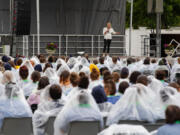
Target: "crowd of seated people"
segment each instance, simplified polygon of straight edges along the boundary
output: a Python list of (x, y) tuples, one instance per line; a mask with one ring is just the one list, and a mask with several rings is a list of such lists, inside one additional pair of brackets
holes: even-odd
[[(110, 56), (95, 58), (90, 59), (86, 53), (85, 56), (71, 57), (60, 56), (62, 57), (50, 56), (46, 57), (43, 55), (34, 56), (30, 58), (26, 58), (19, 56), (14, 58), (9, 56), (2, 56), (0, 63), (0, 128), (2, 127), (4, 118), (9, 117), (21, 118), (22, 117), (32, 117), (33, 130), (35, 135), (43, 135), (45, 131), (45, 126), (50, 117), (52, 116), (56, 117), (54, 124), (54, 135), (63, 135), (68, 133), (70, 123), (74, 121), (99, 121), (102, 129), (107, 126), (118, 125), (118, 122), (122, 120), (134, 120), (155, 123), (159, 120), (166, 119), (166, 125), (158, 129), (156, 133), (158, 135), (176, 135), (180, 134), (180, 76), (180, 58), (174, 58), (173, 61), (169, 61), (164, 58), (157, 59), (151, 58), (120, 57)], [(103, 121), (105, 116), (107, 118), (106, 122)]]

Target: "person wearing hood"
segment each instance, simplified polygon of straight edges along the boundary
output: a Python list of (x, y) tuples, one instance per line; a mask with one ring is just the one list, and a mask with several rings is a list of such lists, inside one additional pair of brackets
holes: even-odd
[(62, 90), (60, 86), (58, 84), (54, 84), (49, 86), (48, 86), (44, 92), (43, 90), (42, 97), (43, 99), (38, 106), (38, 108), (35, 112), (33, 116), (33, 120), (34, 134), (37, 135), (41, 135), (45, 134), (44, 132), (45, 128), (44, 130), (45, 125), (51, 116), (56, 116), (62, 109), (65, 103), (65, 101), (61, 99), (62, 94)]
[(103, 120), (100, 112), (98, 107), (93, 98), (91, 94), (86, 91), (82, 90), (81, 90), (72, 98), (68, 101), (62, 110), (58, 115), (55, 120), (54, 125), (54, 135), (63, 135), (67, 134), (68, 131), (70, 126), (70, 123), (74, 121), (100, 121), (101, 125), (101, 129), (103, 126)]
[(3, 57), (2, 55), (2, 60), (5, 64), (6, 63), (11, 59), (7, 56), (5, 55)]
[(3, 76), (3, 83), (5, 86), (4, 92), (1, 96), (0, 94), (0, 128), (1, 128), (4, 118), (10, 117), (15, 118), (27, 117), (31, 117), (32, 115), (32, 114), (31, 110), (24, 97), (23, 92), (17, 85), (14, 81), (14, 77), (12, 72), (10, 71), (6, 71)]

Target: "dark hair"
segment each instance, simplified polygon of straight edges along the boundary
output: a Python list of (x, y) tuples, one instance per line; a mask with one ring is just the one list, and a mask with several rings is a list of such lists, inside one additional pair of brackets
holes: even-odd
[(135, 71), (133, 72), (132, 72), (129, 79), (130, 81), (130, 83), (135, 84), (136, 84), (138, 76), (142, 75), (141, 74), (139, 71)]
[(21, 66), (22, 62), (23, 62), (21, 58), (18, 58), (17, 62), (16, 60), (16, 65), (19, 66)]
[(94, 61), (93, 59), (93, 64), (97, 65), (98, 64), (98, 60), (96, 58)]
[(80, 72), (79, 75), (80, 78), (85, 76), (87, 75), (83, 72)]
[(103, 75), (103, 79), (104, 83), (108, 82), (108, 81), (113, 79), (113, 78), (110, 72), (108, 71), (104, 71)]
[(53, 56), (49, 56), (48, 61), (49, 63), (53, 63), (54, 61), (54, 57)]
[(113, 72), (112, 75), (114, 82), (119, 82), (120, 76), (121, 75), (117, 72)]
[(116, 58), (118, 57), (113, 56), (112, 59), (113, 63), (116, 64), (118, 59)]
[(145, 65), (149, 65), (150, 63), (150, 58), (148, 56), (146, 59), (145, 57), (144, 64)]
[(78, 86), (79, 80), (79, 75), (77, 73), (73, 72), (70, 74), (70, 81), (73, 87), (74, 87)]
[(101, 68), (100, 69), (100, 74), (102, 77), (103, 73), (103, 72), (108, 71), (109, 71), (107, 67), (103, 67)]
[(152, 59), (151, 62), (152, 63), (156, 63), (156, 59)]
[(137, 79), (137, 83), (138, 83), (142, 84), (146, 86), (148, 85), (148, 80), (147, 76), (143, 75), (140, 75)]
[(104, 57), (100, 57), (99, 59), (99, 63), (102, 64), (104, 64)]
[(82, 78), (81, 76), (79, 82), (78, 87), (83, 89), (87, 89), (89, 85), (89, 80), (87, 76), (83, 76)]
[(93, 68), (91, 73), (90, 76), (90, 77), (92, 81), (97, 80), (98, 80), (100, 75), (98, 71), (94, 68)]
[(20, 77), (24, 80), (28, 78), (29, 72), (28, 68), (24, 65), (25, 66), (20, 67), (19, 72)]
[(104, 88), (107, 88), (110, 94), (111, 95), (115, 95), (116, 93), (116, 86), (114, 82), (115, 81), (110, 80), (106, 82), (104, 86)]
[(50, 84), (49, 81), (48, 77), (44, 76), (40, 78), (38, 85), (38, 90), (43, 89), (48, 85)]
[(33, 71), (32, 75), (31, 73), (31, 78), (34, 83), (38, 82), (39, 81), (41, 76), (39, 72), (37, 71)]
[(44, 68), (43, 71), (44, 73), (48, 67), (49, 69), (49, 67), (52, 68), (52, 64), (50, 63), (46, 63)]
[(129, 72), (128, 68), (124, 67), (123, 69), (122, 67), (121, 74), (122, 75), (120, 75), (122, 79), (124, 79), (128, 77), (129, 76)]
[(180, 108), (179, 107), (174, 105), (169, 105), (171, 106), (168, 106), (165, 112), (166, 118), (166, 123), (169, 124), (174, 124), (175, 122), (180, 120)]
[(118, 91), (123, 94), (124, 94), (126, 90), (129, 86), (129, 83), (126, 81), (122, 81), (124, 82), (121, 82), (119, 86), (119, 90)]
[(62, 72), (60, 76), (60, 83), (64, 83), (63, 84), (68, 81), (69, 81), (70, 77), (70, 72), (65, 70), (65, 71)]
[(165, 71), (161, 70), (157, 70), (155, 76), (156, 74), (156, 78), (159, 80), (164, 80), (164, 79), (166, 75)]
[(49, 90), (49, 93), (51, 97), (53, 100), (57, 100), (61, 98), (62, 92), (62, 90), (60, 86), (56, 84), (55, 84), (51, 85), (51, 86)]

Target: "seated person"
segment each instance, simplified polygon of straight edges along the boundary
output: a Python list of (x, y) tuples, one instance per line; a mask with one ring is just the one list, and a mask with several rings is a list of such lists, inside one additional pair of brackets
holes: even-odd
[(168, 84), (169, 83), (165, 82), (166, 75), (165, 71), (161, 70), (157, 70), (155, 74), (156, 79), (160, 80), (165, 88), (165, 86), (168, 86)]
[(37, 90), (32, 93), (29, 97), (28, 100), (27, 99), (29, 105), (30, 105), (33, 112), (37, 109), (37, 107), (40, 102), (40, 96), (43, 91), (44, 91), (45, 87), (49, 85), (50, 84), (49, 81), (48, 77), (44, 76), (45, 77), (41, 77), (38, 84)]
[(120, 74), (117, 72), (113, 72), (112, 75), (114, 83), (115, 81), (116, 87), (116, 93), (118, 93), (118, 90), (120, 82)]
[(98, 105), (99, 108), (101, 112), (109, 112), (112, 106), (113, 105), (109, 102), (108, 101), (107, 103), (108, 99), (104, 91), (104, 88), (100, 85), (95, 87), (94, 87), (92, 91), (92, 96), (93, 96), (95, 100)]
[(180, 108), (176, 106), (172, 105), (168, 106), (165, 113), (166, 117), (166, 124), (158, 129), (157, 135), (179, 135), (180, 133)]
[(23, 92), (16, 84), (13, 80), (13, 73), (10, 71), (6, 71), (3, 76), (3, 80), (4, 80), (3, 84), (5, 85), (4, 93), (1, 95), (0, 96), (0, 129), (3, 123), (4, 118), (10, 117), (14, 118), (27, 117), (31, 117), (32, 115), (32, 114), (31, 110), (24, 97)]
[(129, 86), (129, 83), (125, 81), (121, 82), (121, 84), (119, 86), (119, 93), (116, 95), (120, 95), (120, 96), (124, 94), (126, 90)]
[(130, 82), (130, 85), (136, 84), (138, 76), (142, 75), (141, 74), (141, 72), (137, 71), (133, 71), (135, 72), (132, 72), (129, 78)]
[(65, 103), (64, 100), (61, 99), (62, 91), (60, 86), (56, 84), (54, 84), (52, 85), (47, 87), (45, 91), (43, 92), (44, 97), (43, 95), (44, 100), (42, 100), (38, 106), (38, 108), (35, 112), (33, 116), (33, 123), (34, 131), (35, 135), (41, 135), (45, 134), (44, 131), (44, 127), (48, 120), (50, 116), (56, 116), (62, 109)]
[(128, 75), (129, 77), (129, 72), (128, 68), (124, 67), (125, 68), (122, 68), (120, 76), (120, 84), (122, 81), (126, 81), (129, 82)]
[(108, 102), (113, 103), (111, 104), (115, 104), (120, 98), (120, 96), (116, 96), (116, 88), (115, 83), (111, 80), (110, 80), (106, 82), (104, 86), (104, 90), (108, 98)]
[(83, 90), (81, 91), (79, 91), (78, 94), (67, 102), (63, 109), (58, 115), (54, 123), (54, 127), (55, 131), (54, 135), (62, 135), (67, 134), (70, 126), (70, 123), (74, 121), (100, 121), (102, 128), (103, 122), (103, 120), (98, 107), (96, 103), (94, 101), (93, 97), (87, 92)]

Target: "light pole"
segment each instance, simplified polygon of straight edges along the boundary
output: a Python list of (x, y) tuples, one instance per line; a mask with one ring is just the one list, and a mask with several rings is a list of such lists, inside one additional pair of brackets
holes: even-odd
[(36, 5), (37, 19), (37, 40), (38, 52), (38, 56), (40, 53), (40, 0), (36, 0)]
[(135, 0), (129, 0), (127, 1), (131, 2), (131, 6), (130, 17), (130, 22), (129, 35), (129, 56), (131, 56), (131, 52), (132, 40), (132, 30), (133, 16), (133, 1)]

